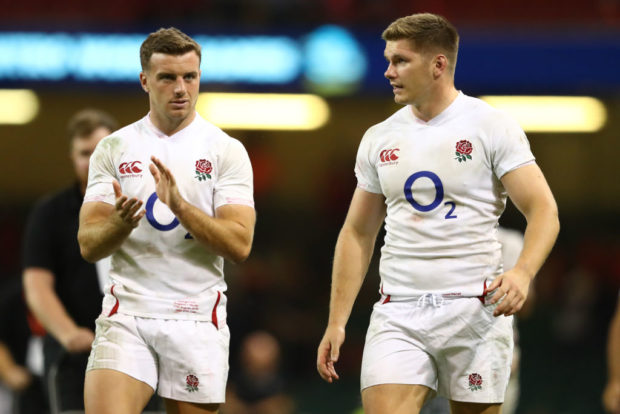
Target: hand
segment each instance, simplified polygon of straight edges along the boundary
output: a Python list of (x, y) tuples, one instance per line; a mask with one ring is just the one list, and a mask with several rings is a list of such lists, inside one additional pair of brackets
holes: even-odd
[(345, 329), (337, 326), (328, 326), (319, 346), (317, 354), (317, 369), (321, 377), (326, 381), (330, 383), (339, 379), (339, 377), (335, 370), (334, 365), (338, 360), (339, 356), (339, 350), (345, 339)]
[(29, 386), (32, 381), (32, 376), (26, 368), (19, 365), (14, 365), (13, 367), (5, 372), (3, 378), (8, 388), (12, 389), (11, 390), (19, 392), (25, 389)]
[(159, 159), (152, 155), (151, 160), (153, 163), (148, 167), (155, 180), (156, 186), (156, 191), (158, 198), (170, 208), (173, 213), (174, 213), (183, 200), (178, 190), (174, 176), (171, 172)]
[(138, 212), (142, 206), (143, 202), (135, 198), (128, 199), (127, 195), (123, 195), (120, 185), (115, 179), (113, 182), (113, 186), (116, 198), (115, 208), (119, 218), (122, 223), (133, 228), (137, 227), (141, 218), (145, 215), (145, 210)]
[(531, 279), (528, 274), (517, 268), (513, 268), (496, 278), (487, 289), (489, 291), (497, 290), (491, 298), (490, 303), (493, 304), (500, 302), (494, 311), (494, 316), (504, 315), (509, 316), (519, 311), (523, 306), (527, 298)]
[(90, 329), (83, 327), (77, 327), (76, 329), (68, 333), (69, 334), (60, 339), (60, 341), (63, 346), (68, 352), (73, 353), (87, 352), (90, 351), (95, 337), (94, 333)]
[(606, 387), (603, 394), (603, 404), (606, 412), (613, 414), (620, 414), (620, 382), (609, 382)]

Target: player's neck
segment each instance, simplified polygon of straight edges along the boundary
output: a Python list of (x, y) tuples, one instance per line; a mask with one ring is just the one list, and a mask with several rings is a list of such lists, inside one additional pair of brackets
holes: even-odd
[(169, 136), (173, 135), (183, 129), (190, 124), (194, 119), (196, 115), (195, 111), (193, 111), (185, 118), (180, 119), (176, 118), (171, 118), (163, 116), (159, 116), (153, 111), (149, 112), (149, 117), (153, 125), (160, 131), (166, 135)]
[(417, 118), (427, 122), (431, 120), (443, 112), (455, 100), (459, 93), (453, 85), (451, 85), (433, 90), (425, 99), (421, 99), (416, 102), (411, 103), (411, 108), (413, 113)]

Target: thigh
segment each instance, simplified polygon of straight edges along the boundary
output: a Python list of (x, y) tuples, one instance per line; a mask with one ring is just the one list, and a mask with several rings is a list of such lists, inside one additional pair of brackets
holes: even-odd
[(86, 372), (84, 395), (86, 414), (115, 414), (119, 413), (130, 414), (140, 414), (152, 395), (154, 391), (149, 385), (119, 371), (107, 369), (99, 369)]
[(157, 331), (158, 337), (152, 341), (159, 360), (159, 382), (158, 393), (161, 397), (176, 401), (201, 404), (219, 404), (225, 402), (225, 391), (229, 367), (228, 363), (230, 334), (227, 326), (215, 327), (214, 323), (202, 321), (176, 320), (153, 321), (159, 325)]
[(424, 335), (420, 335), (411, 327), (412, 321), (412, 311), (416, 309), (409, 304), (395, 303), (374, 307), (363, 351), (361, 375), (361, 388), (364, 389), (368, 387), (385, 384), (397, 384), (422, 385), (435, 390), (437, 386), (437, 370), (435, 362), (428, 350)]
[(445, 325), (439, 325), (437, 330), (443, 334), (436, 339), (441, 339), (442, 345), (438, 344), (435, 353), (439, 376), (438, 392), (451, 400), (472, 403), (493, 404), (502, 403), (510, 374), (513, 344), (512, 318), (503, 316), (496, 317), (492, 315), (493, 307), (484, 306), (476, 299), (457, 299), (446, 309), (449, 313), (446, 317)]
[(432, 390), (426, 386), (418, 385), (394, 384), (384, 384), (365, 388), (362, 392), (362, 400), (365, 414), (382, 414), (386, 413), (395, 414), (418, 414), (425, 401), (431, 395)]
[(116, 370), (147, 384), (154, 390), (157, 388), (158, 374), (158, 366), (157, 357), (151, 346), (146, 343), (138, 328), (139, 318), (118, 313), (110, 317), (101, 316), (97, 319), (95, 340), (88, 360), (87, 371), (102, 369)]

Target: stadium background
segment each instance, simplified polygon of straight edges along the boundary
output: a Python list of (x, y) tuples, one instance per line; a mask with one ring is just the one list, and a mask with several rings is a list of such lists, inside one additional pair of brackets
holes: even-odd
[[(377, 265), (374, 261), (351, 318), (339, 368), (342, 380), (333, 386), (322, 383), (315, 370), (315, 351), (326, 323), (332, 250), (356, 182), (352, 172), (357, 145), (365, 129), (396, 111), (387, 82), (383, 82), (381, 30), (396, 17), (423, 10), (444, 14), (460, 30), (462, 46), (455, 85), (468, 94), (594, 95), (605, 103), (608, 119), (602, 130), (594, 133), (529, 133), (530, 143), (558, 201), (562, 228), (556, 247), (535, 282), (536, 298), (528, 312), (519, 319), (522, 349), (522, 397), (518, 413), (601, 413), (600, 396), (606, 379), (605, 358), (606, 330), (617, 299), (620, 276), (618, 141), (620, 134), (620, 2), (616, 0), (521, 1), (493, 0), (454, 1), (294, 0), (128, 1), (88, 2), (73, 0), (34, 0), (27, 2), (0, 2), (0, 32), (147, 33), (161, 27), (176, 26), (190, 34), (283, 35), (298, 39), (329, 23), (344, 28), (358, 40), (369, 60), (366, 76), (350, 85), (346, 76), (356, 68), (343, 66), (339, 79), (348, 87), (323, 90), (300, 75), (287, 83), (204, 82), (200, 91), (253, 92), (307, 92), (325, 95), (331, 114), (326, 125), (313, 131), (227, 130), (247, 146), (255, 169), (258, 221), (251, 259), (239, 266), (227, 265), (233, 357), (243, 335), (256, 329), (265, 329), (274, 334), (283, 346), (283, 368), (300, 413), (347, 413), (359, 406), (358, 377), (364, 332), (372, 304), (378, 297)], [(72, 181), (72, 172), (67, 156), (66, 121), (76, 110), (90, 106), (107, 110), (125, 125), (145, 115), (148, 104), (135, 76), (135, 82), (81, 81), (69, 78), (52, 81), (0, 77), (0, 88), (28, 88), (34, 90), (41, 104), (37, 117), (26, 125), (0, 125), (0, 278), (5, 279), (19, 275), (21, 234), (27, 214), (35, 199)], [(510, 204), (501, 222), (508, 227), (524, 229), (524, 221)], [(4, 62), (15, 58), (0, 46)]]

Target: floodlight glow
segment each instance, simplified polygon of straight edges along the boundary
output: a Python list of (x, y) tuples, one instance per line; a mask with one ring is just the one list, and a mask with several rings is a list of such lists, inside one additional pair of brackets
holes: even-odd
[(39, 110), (39, 102), (36, 94), (30, 90), (20, 90), (16, 89), (10, 90), (0, 90), (0, 124), (14, 124), (18, 125), (30, 123), (36, 116)]
[(260, 94), (238, 93), (200, 93), (196, 107), (198, 112), (207, 119), (222, 128), (239, 129), (284, 130), (309, 130), (318, 129), (326, 123), (329, 117), (329, 107), (325, 100), (315, 95), (303, 94)]
[[(225, 36), (221, 35), (196, 35), (195, 40), (202, 46), (202, 81), (209, 83), (237, 83), (286, 85), (295, 83), (306, 77), (314, 84), (326, 90), (336, 89), (341, 85), (356, 85), (364, 76), (367, 64), (364, 52), (353, 35), (343, 28), (329, 26), (310, 33), (308, 41), (288, 36), (244, 35)], [(54, 81), (89, 82), (136, 82), (140, 71), (139, 48), (147, 34), (0, 32), (0, 81)]]
[(572, 132), (595, 132), (600, 130), (605, 124), (607, 117), (607, 112), (603, 103), (596, 98), (583, 96), (578, 97), (572, 96), (484, 96), (480, 98), (495, 108), (505, 111), (514, 117), (526, 132), (542, 132), (549, 133)]

